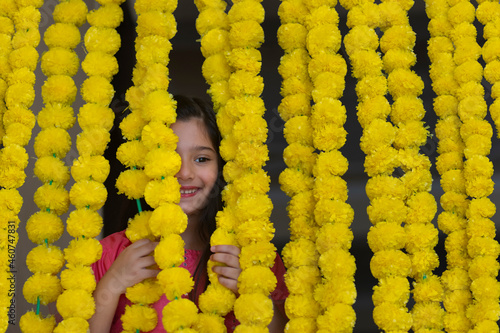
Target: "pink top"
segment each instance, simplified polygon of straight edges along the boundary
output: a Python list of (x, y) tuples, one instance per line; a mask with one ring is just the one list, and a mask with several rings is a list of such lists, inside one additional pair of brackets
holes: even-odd
[[(91, 265), (97, 282), (102, 278), (119, 254), (131, 243), (125, 235), (125, 231), (121, 231), (108, 236), (101, 241), (103, 249), (101, 260)], [(279, 255), (276, 255), (275, 263), (272, 269), (277, 279), (277, 288), (271, 293), (271, 297), (274, 301), (279, 300), (285, 300), (288, 295), (288, 291), (285, 284), (284, 279), (285, 269), (282, 261)], [(112, 323), (110, 333), (123, 332), (122, 323), (120, 319), (125, 310), (125, 306), (132, 304), (123, 293), (120, 297), (116, 311)], [(185, 261), (182, 265), (193, 275), (197, 266), (201, 252), (189, 249), (185, 251)], [(158, 325), (150, 332), (165, 332), (162, 322), (162, 308), (169, 302), (163, 294), (159, 301), (152, 305), (158, 313)], [(227, 331), (231, 333), (238, 324), (233, 312), (226, 315), (225, 322)]]

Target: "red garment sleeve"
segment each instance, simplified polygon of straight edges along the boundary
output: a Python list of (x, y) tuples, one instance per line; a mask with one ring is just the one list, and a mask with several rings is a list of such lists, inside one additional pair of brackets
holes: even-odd
[(284, 276), (286, 272), (283, 262), (279, 254), (277, 253), (275, 258), (275, 262), (272, 270), (277, 279), (277, 285), (275, 289), (271, 294), (271, 298), (274, 300), (284, 300), (288, 297), (289, 293), (285, 283)]
[(125, 235), (125, 231), (121, 231), (110, 235), (101, 240), (100, 242), (102, 246), (102, 254), (101, 259), (91, 265), (96, 281), (99, 282), (100, 280), (108, 270), (117, 257), (125, 248), (131, 244), (131, 243)]

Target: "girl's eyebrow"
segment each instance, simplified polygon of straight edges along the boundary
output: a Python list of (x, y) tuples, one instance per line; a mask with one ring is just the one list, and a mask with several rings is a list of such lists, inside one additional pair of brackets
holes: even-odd
[(196, 146), (192, 148), (194, 149), (192, 150), (196, 151), (200, 151), (209, 150), (213, 152), (215, 152), (215, 151), (212, 147), (206, 146)]

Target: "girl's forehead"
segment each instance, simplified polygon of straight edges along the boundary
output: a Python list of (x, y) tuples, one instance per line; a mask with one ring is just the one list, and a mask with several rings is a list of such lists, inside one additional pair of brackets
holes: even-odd
[(198, 145), (208, 146), (214, 148), (209, 136), (207, 129), (202, 119), (198, 118), (190, 118), (186, 120), (180, 120), (171, 125), (171, 127), (174, 132), (179, 138), (178, 146), (200, 146)]

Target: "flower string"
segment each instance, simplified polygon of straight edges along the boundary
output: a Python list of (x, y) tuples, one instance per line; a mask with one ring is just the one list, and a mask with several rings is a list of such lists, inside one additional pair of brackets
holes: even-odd
[(102, 219), (97, 210), (103, 206), (106, 200), (107, 192), (103, 184), (109, 173), (109, 162), (102, 156), (110, 139), (109, 132), (113, 123), (114, 114), (108, 106), (115, 92), (109, 81), (116, 72), (118, 67), (113, 55), (120, 48), (120, 41), (114, 29), (120, 24), (122, 15), (118, 4), (114, 4), (117, 8), (116, 16), (109, 9), (113, 4), (100, 1), (100, 8), (85, 15), (82, 23), (87, 21), (91, 24), (84, 37), (85, 46), (88, 52), (81, 66), (88, 77), (81, 86), (82, 99), (86, 102), (79, 110), (78, 121), (82, 131), (77, 137), (76, 146), (80, 156), (73, 162), (71, 173), (75, 182), (70, 191), (70, 201), (76, 208), (70, 215), (67, 221), (67, 231), (73, 238), (64, 252), (68, 267), (61, 274), (61, 283), (63, 290), (57, 301), (57, 308), (63, 319), (56, 329), (64, 330), (74, 323), (87, 327), (87, 322), (95, 312), (95, 304), (92, 294), (96, 286), (90, 266), (101, 257), (102, 248), (96, 237), (101, 233)]
[(413, 49), (415, 42), (415, 35), (408, 21), (407, 11), (412, 7), (414, 1), (399, 1), (380, 4), (381, 24), (384, 34), (380, 41), (380, 47), (383, 53), (384, 70), (388, 75), (388, 90), (394, 101), (390, 115), (392, 122), (396, 127), (396, 133), (393, 145), (398, 151), (399, 164), (404, 174), (401, 178), (406, 189), (406, 201), (407, 213), (405, 223), (406, 243), (405, 248), (411, 259), (412, 267), (410, 276), (415, 280), (413, 294), (415, 303), (411, 311), (413, 319), (413, 330), (418, 331), (424, 329), (439, 330), (443, 328), (443, 311), (440, 304), (442, 300), (442, 288), (439, 278), (432, 274), (433, 270), (439, 266), (439, 259), (434, 249), (438, 241), (438, 231), (431, 223), (437, 211), (437, 207), (434, 197), (429, 193), (432, 185), (431, 164), (428, 157), (419, 153), (420, 147), (426, 143), (428, 132), (422, 120), (425, 114), (422, 100), (418, 98), (424, 87), (422, 80), (411, 69), (416, 59)]
[(484, 25), (483, 36), (486, 42), (483, 46), (482, 53), (482, 57), (486, 64), (484, 68), (484, 78), (492, 85), (491, 92), (491, 97), (493, 98), (493, 102), (490, 106), (489, 111), (492, 119), (496, 126), (497, 132), (497, 137), (500, 137), (500, 102), (498, 99), (500, 96), (499, 71), (500, 62), (498, 58), (498, 45), (500, 36), (500, 32), (499, 28), (500, 24), (500, 7), (498, 3), (494, 1), (477, 1), (479, 4), (476, 11), (476, 17), (478, 21)]
[(313, 147), (319, 152), (313, 169), (314, 181), (313, 193), (316, 204), (314, 212), (315, 221), (319, 228), (316, 241), (316, 247), (319, 253), (318, 265), (321, 271), (322, 281), (315, 287), (314, 298), (322, 308), (317, 320), (318, 331), (329, 330), (333, 322), (338, 331), (352, 332), (356, 319), (356, 315), (352, 307), (357, 296), (354, 281), (356, 267), (354, 258), (349, 252), (353, 236), (350, 226), (354, 217), (354, 211), (346, 201), (348, 196), (347, 183), (341, 178), (347, 170), (348, 162), (339, 150), (345, 144), (347, 133), (343, 127), (346, 120), (346, 109), (339, 100), (343, 94), (347, 69), (345, 61), (338, 53), (341, 43), (341, 36), (338, 26), (338, 15), (335, 9), (337, 0), (322, 0), (305, 4), (309, 7), (310, 13), (306, 19), (307, 35), (306, 44), (311, 60), (307, 69), (313, 85), (312, 96), (314, 102), (311, 118)]
[[(233, 118), (235, 124), (223, 136), (220, 149), (222, 158), (227, 162), (224, 172), (229, 183), (223, 192), (223, 200), (230, 209), (223, 218), (228, 217), (234, 229), (237, 243), (241, 247), (240, 264), (242, 271), (238, 280), (239, 295), (234, 304), (234, 313), (240, 324), (234, 332), (259, 331), (266, 331), (273, 317), (273, 304), (269, 296), (276, 286), (276, 279), (271, 270), (276, 255), (274, 246), (271, 242), (275, 230), (269, 220), (273, 205), (268, 195), (270, 178), (262, 168), (268, 159), (268, 150), (265, 144), (267, 137), (267, 124), (263, 118), (265, 107), (261, 95), (264, 87), (263, 78), (259, 75), (261, 67), (261, 55), (258, 49), (264, 40), (264, 32), (261, 26), (265, 15), (263, 5), (257, 0), (235, 1), (228, 14), (230, 51), (225, 55), (231, 71), (228, 81), (229, 98), (223, 110)], [(229, 245), (230, 237), (223, 235), (213, 243), (222, 244), (222, 239)]]
[[(468, 274), (471, 280), (470, 289), (473, 299), (472, 303), (466, 310), (467, 317), (471, 322), (471, 330), (479, 332), (488, 332), (498, 330), (498, 321), (500, 317), (500, 283), (497, 279), (499, 268), (497, 259), (500, 253), (500, 244), (495, 240), (494, 223), (491, 219), (496, 210), (495, 204), (487, 197), (493, 193), (494, 183), (491, 178), (494, 172), (492, 163), (488, 158), (492, 144), (493, 128), (485, 118), (487, 113), (487, 106), (481, 81), (483, 77), (483, 67), (478, 61), (478, 54), (473, 56), (464, 57), (463, 63), (458, 63), (454, 73), (460, 83), (459, 94), (458, 114), (463, 124), (460, 133), (465, 146), (464, 151), (465, 160), (463, 171), (465, 183), (465, 193), (471, 198), (466, 212), (467, 222), (466, 230), (468, 238), (467, 251), (471, 259), (468, 269)], [(476, 14), (474, 6), (467, 2), (459, 2), (449, 10), (453, 13), (460, 13), (463, 17), (460, 23), (456, 24), (454, 28), (455, 34), (462, 33), (461, 42), (456, 41), (458, 45), (464, 44), (463, 40), (467, 40), (468, 36), (475, 36), (476, 31), (473, 22), (476, 16), (484, 24), (496, 16), (498, 21), (500, 10), (498, 3), (481, 2)], [(482, 57), (487, 65), (484, 69), (484, 76), (494, 85), (496, 73), (494, 67), (498, 57), (498, 37), (490, 37), (491, 27), (487, 28), (486, 23), (484, 33), (489, 37), (482, 49)], [(496, 108), (492, 106), (492, 118), (497, 122)], [(477, 43), (471, 45), (466, 42), (468, 48), (477, 49)], [(464, 33), (462, 26), (467, 27), (468, 34)]]
[(312, 83), (309, 76), (308, 69), (310, 58), (306, 48), (307, 30), (305, 23), (309, 10), (303, 1), (286, 1), (281, 2), (278, 12), (282, 24), (278, 30), (278, 42), (285, 53), (282, 57), (278, 69), (283, 79), (281, 91), (282, 100), (278, 108), (281, 117), (285, 122), (285, 138), (288, 144), (283, 154), (287, 167), (280, 175), (279, 179), (282, 190), (291, 198), (287, 208), (290, 219), (290, 240), (283, 249), (282, 253), (284, 262), (287, 268), (285, 279), (290, 294), (285, 301), (285, 311), (290, 320), (287, 324), (286, 330), (292, 332), (313, 332), (317, 330), (316, 319), (320, 313), (320, 306), (313, 296), (315, 287), (320, 281), (321, 275), (318, 265), (319, 255), (315, 245), (318, 228), (314, 221), (314, 209), (316, 201), (313, 194), (313, 187), (314, 181), (312, 172), (316, 157), (314, 152), (311, 119), (311, 108), (310, 104), (312, 88)]
[[(228, 111), (232, 110), (225, 107), (230, 98), (229, 87), (229, 80), (231, 69), (229, 63), (231, 46), (229, 42), (229, 21), (225, 10), (227, 5), (226, 1), (195, 1), (199, 14), (195, 24), (201, 39), (201, 52), (205, 59), (202, 68), (202, 73), (206, 81), (210, 86), (208, 91), (213, 102), (217, 123), (223, 139), (226, 140), (231, 134), (236, 121), (234, 116)], [(225, 332), (224, 316), (232, 310), (236, 299), (234, 293), (220, 284), (218, 277), (212, 270), (215, 263), (209, 260), (207, 267), (208, 277), (210, 283), (205, 291), (199, 296), (199, 306), (202, 313), (199, 317), (199, 321), (196, 327), (200, 332)], [(235, 199), (229, 200), (226, 194), (223, 198), (224, 204), (223, 210), (219, 212), (216, 218), (216, 228), (210, 240), (210, 246), (228, 244), (239, 246), (236, 236), (237, 221), (235, 215)], [(224, 157), (227, 163), (224, 168), (224, 177), (228, 185), (226, 193), (230, 193), (234, 187), (233, 182), (238, 174), (242, 173), (242, 169), (231, 159)], [(232, 58), (234, 65), (238, 60), (241, 66), (250, 66), (260, 68), (260, 59), (252, 59), (242, 53), (237, 57)], [(232, 99), (229, 105), (234, 104)]]
[(436, 167), (441, 176), (441, 186), (444, 192), (440, 199), (443, 211), (438, 218), (438, 227), (448, 235), (445, 244), (445, 248), (447, 252), (447, 269), (442, 275), (444, 294), (443, 304), (446, 311), (444, 318), (444, 328), (448, 331), (465, 331), (469, 329), (470, 323), (466, 316), (465, 311), (471, 300), (469, 288), (470, 282), (467, 272), (470, 258), (465, 250), (467, 244), (465, 211), (468, 205), (463, 170), (463, 162), (464, 144), (460, 134), (462, 123), (458, 116), (458, 83), (454, 75), (457, 67), (454, 58), (460, 59), (460, 52), (465, 55), (466, 51), (465, 44), (455, 50), (451, 22), (447, 19), (450, 7), (446, 1), (436, 1), (428, 4), (426, 11), (430, 19), (429, 28), (430, 36), (428, 51), (431, 62), (430, 76), (433, 83), (433, 88), (437, 96), (434, 101), (434, 110), (439, 119), (436, 125), (436, 135), (439, 140), (438, 151), (439, 155), (436, 160)]
[[(35, 0), (18, 3), (11, 1), (6, 1), (0, 4), (0, 71), (0, 134), (2, 147), (0, 151), (0, 225), (2, 229), (0, 240), (1, 277), (5, 281), (2, 285), (0, 304), (4, 309), (8, 309), (11, 304), (11, 293), (12, 287), (11, 272), (15, 272), (15, 254), (19, 237), (17, 230), (20, 222), (18, 216), (22, 206), (23, 200), (17, 189), (23, 185), (26, 177), (24, 169), (28, 166), (28, 156), (25, 147), (31, 138), (33, 128), (35, 124), (35, 117), (30, 109), (34, 100), (35, 69), (38, 61), (38, 55), (36, 48), (40, 40), (38, 28), (41, 17), (39, 9), (44, 2)], [(5, 332), (9, 323), (8, 310), (0, 316), (0, 330)], [(55, 318), (46, 319), (53, 324)], [(26, 30), (33, 30), (31, 34), (27, 35)]]
[[(8, 273), (14, 268), (14, 260), (9, 261), (9, 248), (13, 249), (11, 255), (13, 260), (15, 255), (15, 250), (18, 239), (17, 228), (19, 223), (18, 215), (22, 206), (23, 200), (18, 191), (14, 189), (6, 189), (2, 188), (0, 191), (0, 225), (2, 229), (0, 241), (0, 260), (1, 264), (0, 277), (4, 281), (8, 281), (9, 277)], [(1, 145), (5, 132), (3, 121), (3, 117), (7, 109), (5, 101), (5, 96), (8, 85), (7, 81), (11, 71), (8, 61), (9, 56), (12, 49), (11, 41), (15, 31), (13, 20), (11, 19), (15, 14), (18, 8), (13, 4), (2, 3), (0, 6), (0, 143)], [(4, 309), (9, 307), (10, 303), (9, 295), (9, 285), (4, 283), (0, 291), (1, 293), (0, 304)], [(0, 329), (3, 333), (7, 330), (9, 318), (6, 311), (0, 315)], [(0, 154), (0, 159), (3, 154), (3, 145)], [(16, 201), (9, 200), (16, 197)]]
[[(406, 234), (401, 224), (406, 220), (407, 210), (405, 203), (407, 192), (402, 179), (392, 176), (395, 169), (400, 166), (397, 150), (393, 147), (396, 137), (396, 128), (386, 120), (392, 109), (385, 96), (388, 88), (388, 81), (382, 73), (383, 62), (376, 51), (379, 46), (379, 39), (374, 29), (379, 26), (383, 26), (384, 9), (370, 1), (361, 4), (351, 1), (341, 1), (341, 5), (348, 10), (347, 24), (351, 29), (344, 39), (344, 44), (352, 65), (352, 74), (357, 80), (356, 89), (359, 103), (357, 107), (358, 120), (363, 129), (360, 146), (366, 155), (365, 164), (365, 171), (370, 178), (366, 186), (366, 192), (371, 204), (367, 209), (369, 218), (373, 224), (368, 234), (368, 243), (374, 254), (370, 265), (373, 276), (379, 280), (372, 297), (375, 308), (373, 314), (375, 324), (384, 331), (408, 331), (412, 325), (412, 318), (406, 307), (409, 297), (409, 283), (407, 277), (411, 271), (411, 261), (408, 255), (402, 251), (406, 243)], [(387, 6), (392, 5), (387, 1)]]
[[(184, 260), (184, 243), (180, 235), (187, 227), (187, 217), (178, 205), (180, 198), (179, 184), (175, 178), (181, 163), (180, 157), (175, 151), (177, 139), (168, 126), (176, 121), (175, 102), (166, 90), (168, 86), (168, 73), (167, 68), (171, 46), (169, 39), (175, 35), (176, 29), (173, 13), (177, 5), (177, 1), (168, 1), (156, 4), (150, 1), (136, 2), (135, 9), (139, 16), (138, 37), (136, 44), (138, 63), (134, 72), (136, 89), (130, 92), (129, 97), (140, 97), (131, 102), (140, 108), (140, 115), (147, 124), (143, 129), (141, 135), (142, 141), (148, 150), (145, 157), (144, 173), (150, 180), (144, 190), (144, 196), (149, 205), (156, 210), (145, 216), (153, 236), (162, 238), (155, 251), (155, 260), (162, 271), (157, 276), (158, 281), (169, 302), (163, 310), (162, 324), (167, 331), (174, 331), (180, 328), (190, 328), (197, 320), (197, 308), (194, 303), (181, 297), (192, 289), (194, 283), (187, 270), (179, 266)], [(136, 318), (127, 309), (123, 319), (125, 330), (128, 322), (133, 325), (132, 319)], [(152, 317), (145, 321), (135, 321), (135, 324), (153, 325)], [(132, 297), (133, 290), (129, 289), (126, 294)], [(146, 331), (151, 329), (141, 328)]]
[[(155, 310), (148, 305), (159, 300), (163, 292), (171, 302), (163, 310), (163, 319), (160, 324), (168, 331), (173, 331), (181, 327), (189, 328), (197, 318), (193, 308), (194, 304), (186, 300), (181, 300), (181, 296), (191, 290), (193, 283), (188, 271), (180, 267), (184, 259), (184, 243), (180, 235), (186, 227), (187, 218), (178, 205), (180, 198), (180, 188), (175, 176), (180, 166), (180, 158), (175, 151), (177, 138), (169, 126), (176, 121), (175, 102), (167, 91), (169, 83), (168, 72), (169, 53), (171, 49), (170, 39), (176, 34), (176, 23), (172, 12), (176, 9), (177, 1), (153, 2), (155, 1), (136, 1), (135, 8), (138, 18), (136, 48), (136, 66), (133, 73), (134, 86), (129, 89), (126, 96), (131, 112), (120, 125), (122, 132), (128, 141), (117, 150), (117, 158), (129, 169), (121, 173), (116, 183), (117, 188), (128, 197), (137, 201), (139, 213), (130, 221), (126, 233), (127, 237), (133, 242), (143, 238), (155, 240), (160, 239), (154, 255), (161, 272), (156, 279), (149, 279), (127, 289), (126, 296), (134, 305), (126, 307), (122, 320), (124, 329), (128, 331), (149, 331), (158, 325), (158, 318)], [(143, 211), (139, 200), (143, 196), (154, 211)], [(172, 313), (180, 314), (173, 317)]]
[[(36, 191), (34, 200), (41, 211), (31, 216), (26, 225), (28, 237), (39, 246), (31, 250), (26, 259), (28, 269), (33, 273), (24, 284), (23, 293), (27, 301), (37, 306), (36, 312), (31, 311), (22, 316), (20, 322), (20, 327), (23, 332), (31, 331), (39, 327), (52, 330), (55, 325), (55, 319), (50, 316), (46, 318), (41, 317), (39, 313), (40, 305), (55, 301), (61, 291), (60, 282), (56, 275), (65, 263), (62, 251), (57, 247), (49, 245), (61, 236), (64, 228), (59, 216), (68, 210), (68, 194), (64, 189), (64, 185), (70, 177), (68, 171), (60, 160), (69, 150), (69, 136), (63, 128), (61, 133), (55, 130), (60, 135), (52, 138), (48, 134), (53, 126), (43, 122), (43, 114), (41, 110), (42, 115), (38, 122), (42, 130), (35, 139), (34, 152), (39, 158), (35, 166), (35, 175), (45, 184)], [(17, 140), (27, 140), (23, 145), (28, 144), (35, 119), (28, 109), (34, 100), (34, 90), (35, 76), (33, 72), (37, 66), (38, 56), (36, 49), (40, 40), (38, 28), (41, 16), (38, 8), (43, 5), (43, 1), (29, 1), (24, 3), (18, 2), (18, 12), (14, 17), (16, 32), (12, 40), (13, 50), (9, 57), (13, 78), (17, 81), (8, 88), (13, 90), (10, 99), (17, 95), (18, 100), (12, 110), (15, 114), (13, 119), (24, 119), (23, 125), (16, 128), (12, 125), (5, 128), (8, 136), (10, 127), (16, 131)], [(54, 96), (43, 86), (42, 93), (45, 100)], [(50, 139), (61, 140), (55, 145)], [(5, 125), (7, 118), (8, 110), (3, 119)], [(8, 142), (4, 136), (4, 146)], [(5, 98), (9, 98), (8, 90)], [(6, 99), (8, 108), (10, 102)], [(72, 126), (72, 121), (67, 128)]]

